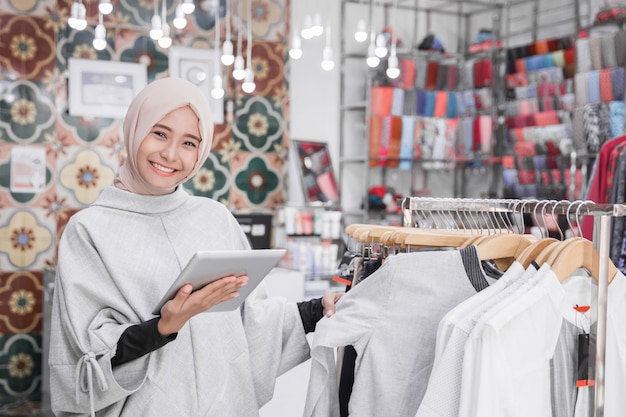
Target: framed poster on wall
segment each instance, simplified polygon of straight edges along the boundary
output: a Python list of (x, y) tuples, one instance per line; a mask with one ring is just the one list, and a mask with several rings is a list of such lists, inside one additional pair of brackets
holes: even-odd
[(221, 64), (220, 59), (214, 50), (188, 47), (172, 46), (169, 52), (169, 72), (171, 77), (183, 78), (198, 86), (204, 93), (209, 101), (212, 112), (213, 120), (215, 124), (224, 124), (224, 98), (216, 99), (211, 96), (211, 85), (213, 78), (217, 71), (221, 71)]
[(124, 117), (131, 101), (147, 84), (147, 69), (145, 65), (137, 63), (69, 58), (68, 62), (69, 78), (68, 93), (69, 115), (74, 116), (112, 118), (120, 119)]

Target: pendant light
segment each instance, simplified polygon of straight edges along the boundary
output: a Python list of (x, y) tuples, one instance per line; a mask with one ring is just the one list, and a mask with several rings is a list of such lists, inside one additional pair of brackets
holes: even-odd
[(149, 36), (154, 40), (158, 40), (163, 35), (162, 22), (160, 17), (158, 14), (158, 0), (154, 0), (154, 13), (151, 19), (151, 28), (149, 32)]
[(376, 36), (375, 47), (374, 53), (378, 58), (382, 58), (386, 56), (387, 52), (386, 43), (386, 39), (384, 33), (381, 33)]
[(101, 14), (106, 15), (110, 14), (112, 11), (113, 7), (111, 1), (112, 0), (100, 0), (99, 2), (98, 9)]
[(161, 13), (162, 17), (161, 23), (162, 27), (162, 36), (158, 39), (158, 43), (160, 47), (165, 49), (169, 48), (172, 44), (172, 40), (170, 36), (170, 29), (169, 25), (166, 20), (167, 11), (166, 2), (168, 0), (162, 0), (162, 9)]
[(297, 30), (293, 30), (292, 38), (291, 43), (291, 47), (289, 51), (289, 55), (291, 59), (297, 60), (302, 57), (303, 53), (302, 49), (301, 48), (301, 40)]
[(95, 29), (95, 35), (92, 43), (94, 48), (99, 51), (105, 49), (107, 45), (106, 36), (106, 29), (103, 23), (103, 17), (102, 13), (99, 13), (99, 22)]
[(232, 65), (235, 58), (233, 54), (233, 45), (231, 39), (230, 16), (230, 0), (226, 0), (225, 21), (226, 19), (226, 38), (222, 46), (222, 50), (221, 61), (223, 65), (228, 66)]
[(321, 67), (326, 71), (330, 71), (334, 68), (335, 64), (333, 59), (333, 55), (331, 47), (330, 30), (330, 26), (331, 25), (327, 24), (326, 31), (326, 44), (323, 50), (323, 59), (321, 63)]
[(186, 14), (184, 12), (182, 7), (182, 3), (179, 3), (176, 8), (175, 14), (175, 18), (173, 19), (173, 23), (174, 27), (180, 30), (181, 29), (185, 28), (187, 24)]
[(221, 99), (224, 95), (223, 82), (222, 82), (220, 62), (220, 13), (219, 0), (215, 2), (215, 27), (214, 62), (214, 73), (212, 83), (211, 96), (216, 99)]
[(245, 93), (250, 94), (255, 90), (256, 86), (254, 80), (254, 72), (252, 68), (252, 32), (251, 28), (252, 14), (252, 0), (248, 0), (248, 4), (249, 6), (248, 10), (247, 29), (247, 61), (246, 74), (242, 85), (242, 89)]
[(238, 22), (240, 22), (239, 26), (238, 39), (238, 50), (237, 55), (234, 60), (233, 77), (234, 78), (239, 81), (243, 80), (245, 76), (244, 61), (242, 54), (242, 21), (240, 17)]
[(75, 0), (71, 7), (70, 13), (70, 17), (68, 20), (68, 25), (72, 28), (76, 30), (83, 30), (87, 27), (86, 14), (86, 9), (84, 5), (81, 0)]
[(186, 14), (191, 14), (193, 13), (195, 9), (194, 0), (182, 0), (181, 7), (182, 11)]
[(368, 47), (368, 52), (366, 61), (368, 66), (371, 68), (375, 68), (379, 65), (380, 61), (380, 59), (375, 53), (376, 46), (375, 43), (376, 35), (373, 29), (372, 28), (370, 35), (370, 44)]
[[(388, 67), (386, 71), (387, 76), (391, 79), (396, 79), (400, 74), (399, 65), (397, 55), (397, 35), (395, 30), (391, 29), (392, 30), (391, 37), (391, 50), (390, 55), (388, 61)], [(397, 8), (397, 0), (394, 0), (393, 9), (395, 15), (395, 11)]]
[(311, 27), (311, 33), (313, 37), (318, 37), (322, 35), (324, 30), (324, 27), (322, 26), (321, 17), (320, 13), (315, 13), (314, 17), (313, 18), (313, 23)]
[(314, 35), (313, 36), (312, 25), (313, 25), (311, 16), (306, 14), (304, 22), (304, 25), (301, 31), (301, 35), (303, 39), (307, 40), (312, 39)]
[(366, 29), (366, 24), (364, 19), (359, 19), (357, 23), (357, 29), (354, 35), (355, 40), (360, 43), (364, 42), (367, 40), (368, 36)]

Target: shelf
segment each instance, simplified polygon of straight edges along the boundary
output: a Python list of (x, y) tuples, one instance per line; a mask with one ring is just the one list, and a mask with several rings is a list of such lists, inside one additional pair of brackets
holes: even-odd
[(365, 102), (361, 102), (357, 103), (343, 105), (341, 106), (341, 110), (346, 111), (366, 111), (367, 109), (367, 103)]

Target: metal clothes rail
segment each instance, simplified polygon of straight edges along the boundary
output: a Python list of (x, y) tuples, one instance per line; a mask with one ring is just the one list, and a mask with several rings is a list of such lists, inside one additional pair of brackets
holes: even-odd
[[(606, 335), (607, 325), (608, 291), (608, 272), (610, 237), (611, 233), (610, 226), (611, 217), (626, 215), (626, 205), (620, 204), (598, 204), (588, 201), (572, 201), (522, 200), (449, 198), (407, 197), (402, 200), (401, 205), (405, 226), (420, 227), (421, 219), (416, 220), (415, 214), (420, 212), (424, 213), (431, 212), (443, 213), (449, 217), (454, 213), (457, 219), (463, 218), (465, 213), (485, 213), (492, 216), (501, 216), (505, 214), (562, 215), (569, 216), (574, 213), (580, 221), (583, 216), (590, 215), (594, 216), (594, 229), (593, 242), (599, 253), (600, 258), (598, 276), (598, 286), (596, 320), (595, 377), (594, 406), (594, 417), (603, 417), (605, 404)], [(450, 222), (446, 222), (443, 227), (448, 226)]]

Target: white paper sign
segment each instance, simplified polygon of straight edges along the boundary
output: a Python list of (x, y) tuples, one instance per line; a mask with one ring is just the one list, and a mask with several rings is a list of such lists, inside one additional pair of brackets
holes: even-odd
[(45, 160), (46, 156), (44, 148), (22, 147), (15, 147), (11, 149), (10, 184), (10, 188), (12, 193), (35, 193), (43, 191), (45, 186), (46, 170), (46, 164)]

